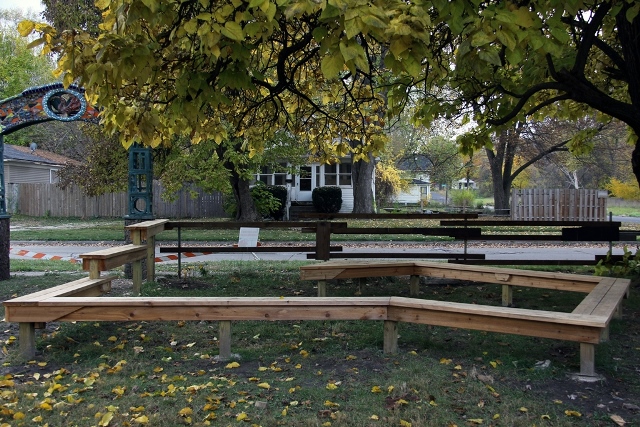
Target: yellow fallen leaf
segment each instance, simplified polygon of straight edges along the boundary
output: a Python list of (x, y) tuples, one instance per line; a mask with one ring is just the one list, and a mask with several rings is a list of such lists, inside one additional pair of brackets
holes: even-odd
[(308, 357), (309, 353), (305, 350), (301, 350), (300, 353), (301, 356), (304, 357)]
[(133, 422), (140, 424), (147, 424), (149, 421), (148, 417), (145, 415), (143, 415), (133, 419)]
[(110, 336), (108, 339), (108, 341), (112, 342), (116, 342), (117, 341), (117, 337), (113, 336)]
[(186, 407), (182, 409), (181, 409), (178, 414), (183, 417), (188, 416), (193, 414), (193, 410), (191, 408), (187, 407)]
[(43, 417), (41, 416), (37, 416), (33, 418), (32, 417), (32, 421), (38, 423), (42, 422), (43, 421)]
[(382, 391), (380, 387), (378, 386), (373, 386), (371, 390), (372, 393), (381, 393)]
[(288, 412), (288, 407), (286, 407), (281, 411), (281, 415), (283, 416), (286, 416)]
[(269, 369), (266, 367), (260, 367), (259, 366), (258, 371), (264, 372), (262, 371), (266, 371)]
[(452, 359), (442, 358), (441, 357), (440, 362), (442, 364), (446, 364), (444, 365), (452, 363)]
[(565, 410), (564, 413), (568, 416), (581, 417), (582, 414), (579, 412), (571, 410)]
[(352, 355), (348, 355), (347, 357), (346, 355), (346, 360), (356, 360), (357, 358), (356, 356)]
[(227, 363), (226, 368), (231, 369), (240, 367), (240, 364), (237, 362), (232, 362), (228, 364)]
[(401, 419), (400, 422), (400, 426), (405, 427), (411, 427), (412, 425), (413, 424), (409, 422)]
[(258, 384), (258, 387), (265, 389), (270, 389), (270, 385), (267, 382), (263, 382)]
[(541, 419), (545, 420), (549, 420), (552, 418), (548, 415), (546, 414), (542, 414), (544, 415), (541, 415)]
[(525, 407), (521, 407), (520, 406), (519, 411), (524, 413), (528, 412), (528, 409)]
[(410, 351), (409, 353), (410, 355), (414, 355), (414, 356), (419, 354), (415, 351)]
[(378, 416), (374, 414), (375, 415), (371, 415), (370, 419), (375, 420), (379, 420), (379, 416)]
[(495, 415), (494, 413), (493, 419), (495, 420), (500, 418), (500, 414), (496, 413)]
[(13, 414), (13, 419), (16, 420), (21, 420), (25, 418), (25, 414), (22, 412), (17, 412)]
[(488, 363), (490, 363), (490, 364), (493, 368), (497, 368), (497, 363), (494, 361), (492, 361)]
[(453, 368), (456, 370), (462, 370), (462, 366), (461, 365), (457, 365)]
[(561, 400), (555, 399), (557, 400), (552, 401), (556, 404), (561, 404), (564, 402)]
[(484, 420), (482, 419), (468, 419), (470, 420), (466, 420), (469, 422), (475, 424), (482, 424)]
[(389, 394), (394, 390), (394, 386), (390, 385), (392, 386), (388, 386), (387, 389), (387, 393), (389, 393)]
[(106, 412), (108, 413), (104, 414), (98, 424), (98, 426), (103, 427), (107, 427), (113, 418), (114, 414), (111, 412)]
[(236, 420), (239, 421), (243, 421), (248, 419), (248, 415), (244, 412), (240, 412), (236, 417)]
[(331, 407), (339, 407), (340, 405), (336, 403), (332, 402), (328, 400), (327, 399), (324, 403), (324, 406)]
[(334, 390), (338, 388), (338, 386), (337, 385), (333, 383), (329, 383), (328, 385), (327, 383), (326, 389), (330, 390)]

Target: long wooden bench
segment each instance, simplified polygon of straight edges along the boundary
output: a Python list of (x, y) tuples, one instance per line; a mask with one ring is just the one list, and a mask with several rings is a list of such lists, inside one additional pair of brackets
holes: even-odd
[[(347, 279), (396, 276), (410, 276), (410, 296), (418, 296), (420, 276), (463, 280), (502, 285), (502, 307), (491, 307), (466, 304), (409, 299), (402, 304), (407, 310), (401, 315), (390, 311), (389, 316), (397, 320), (506, 333), (512, 333), (580, 342), (580, 375), (595, 376), (595, 344), (608, 340), (608, 324), (614, 316), (621, 317), (622, 298), (628, 296), (630, 283), (629, 279), (621, 279), (549, 272), (539, 272), (522, 270), (423, 262), (388, 262), (384, 263), (370, 262), (350, 263), (330, 261), (299, 268), (302, 280), (318, 280), (318, 297), (326, 297), (326, 281), (330, 279)], [(563, 313), (511, 308), (513, 297), (513, 286), (541, 288), (586, 293), (587, 297), (570, 313)], [(593, 328), (598, 329), (599, 337), (595, 341), (592, 335)], [(572, 325), (568, 331), (554, 322), (565, 325)], [(550, 316), (553, 322), (542, 321)], [(582, 334), (586, 331), (588, 336)]]

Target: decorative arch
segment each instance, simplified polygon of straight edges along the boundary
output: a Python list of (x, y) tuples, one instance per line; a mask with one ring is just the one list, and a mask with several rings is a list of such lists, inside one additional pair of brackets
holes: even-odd
[[(84, 88), (73, 85), (65, 88), (60, 82), (26, 89), (20, 94), (0, 101), (0, 281), (10, 278), (9, 265), (9, 216), (6, 209), (6, 195), (4, 175), (4, 136), (31, 125), (55, 120), (64, 122), (81, 121), (99, 124), (99, 111), (86, 101)], [(129, 212), (124, 218), (131, 220), (153, 219), (152, 204), (152, 157), (150, 148), (137, 147), (130, 150), (129, 183)]]
[(67, 122), (79, 120), (98, 124), (99, 120), (99, 111), (87, 102), (84, 95), (85, 91), (83, 88), (73, 85), (66, 88), (59, 83), (25, 89), (21, 94), (0, 101), (0, 135), (7, 135), (30, 125), (55, 120)]

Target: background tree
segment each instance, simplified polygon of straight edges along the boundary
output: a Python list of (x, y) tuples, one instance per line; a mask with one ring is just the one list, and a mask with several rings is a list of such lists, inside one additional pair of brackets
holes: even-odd
[(445, 27), (451, 41), (450, 57), (444, 57), (436, 64), (447, 70), (446, 77), (439, 75), (427, 87), (448, 87), (454, 96), (445, 97), (423, 96), (418, 117), (428, 123), (434, 118), (464, 113), (478, 124), (476, 130), (461, 139), (463, 150), (470, 151), (484, 146), (491, 147), (491, 133), (498, 134), (531, 116), (540, 120), (546, 115), (562, 118), (574, 119), (598, 112), (626, 123), (632, 131), (635, 147), (631, 161), (635, 177), (640, 181), (640, 66), (640, 3), (622, 0), (570, 2), (534, 0), (517, 3), (497, 1), (469, 2), (450, 2), (439, 0), (432, 2), (432, 28)]

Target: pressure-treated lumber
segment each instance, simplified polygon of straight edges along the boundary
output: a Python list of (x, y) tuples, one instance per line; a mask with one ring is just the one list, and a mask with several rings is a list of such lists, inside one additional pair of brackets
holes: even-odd
[(100, 271), (106, 271), (120, 266), (126, 263), (143, 259), (147, 256), (147, 245), (138, 245), (130, 244), (81, 254), (80, 257), (83, 261), (83, 270), (87, 271), (91, 271), (91, 266), (95, 266)]

